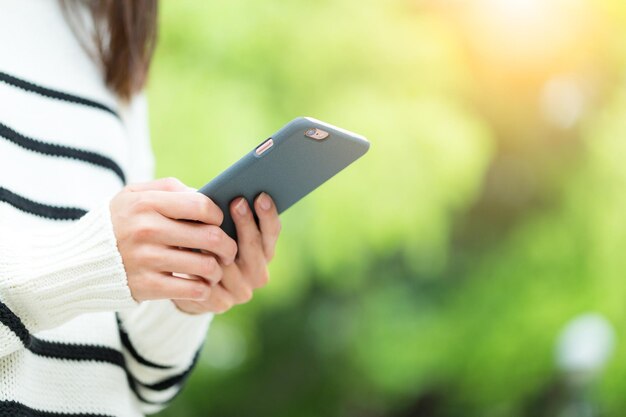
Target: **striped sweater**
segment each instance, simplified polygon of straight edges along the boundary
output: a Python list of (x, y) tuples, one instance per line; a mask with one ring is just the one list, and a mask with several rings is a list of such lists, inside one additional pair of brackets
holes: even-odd
[(0, 0), (0, 416), (139, 416), (158, 410), (176, 395), (193, 366), (212, 315), (193, 316), (182, 313), (169, 300), (137, 304), (131, 296), (111, 225), (108, 202), (127, 183), (151, 179), (153, 164), (148, 137), (146, 103), (142, 95), (124, 105), (105, 87), (99, 67), (90, 59), (67, 24), (56, 0)]

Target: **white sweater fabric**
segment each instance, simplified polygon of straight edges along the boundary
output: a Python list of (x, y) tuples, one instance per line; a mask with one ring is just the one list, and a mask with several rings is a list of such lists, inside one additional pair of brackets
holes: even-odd
[(99, 67), (91, 60), (68, 25), (56, 0), (0, 0), (0, 416), (72, 417), (79, 416), (136, 417), (159, 410), (177, 394), (195, 363), (212, 315), (188, 315), (178, 310), (170, 300), (138, 303), (133, 300), (112, 227), (109, 200), (127, 183), (149, 180), (152, 176), (153, 160), (149, 143), (145, 97), (140, 95), (125, 106), (105, 87)]

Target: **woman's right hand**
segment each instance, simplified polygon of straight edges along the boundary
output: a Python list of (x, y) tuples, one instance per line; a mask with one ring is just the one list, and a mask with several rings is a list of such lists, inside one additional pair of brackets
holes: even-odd
[[(118, 248), (121, 254), (133, 298), (137, 301), (168, 299), (205, 300), (210, 293), (210, 285), (219, 282), (222, 276), (222, 265), (232, 265), (237, 252), (237, 244), (220, 227), (224, 214), (208, 197), (192, 190), (176, 179), (167, 178), (145, 183), (129, 185), (112, 199), (110, 205), (111, 217)], [(173, 272), (203, 278), (198, 280), (175, 277)], [(202, 252), (191, 251), (199, 248)]]

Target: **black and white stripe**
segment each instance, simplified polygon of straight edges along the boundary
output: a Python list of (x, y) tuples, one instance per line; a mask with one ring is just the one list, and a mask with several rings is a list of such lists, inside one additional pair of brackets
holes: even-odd
[(167, 365), (157, 364), (145, 358), (141, 355), (139, 353), (132, 343), (129, 336), (125, 330), (123, 326), (120, 318), (118, 314), (116, 314), (116, 317), (120, 339), (124, 347), (134, 359), (140, 364), (144, 366), (157, 369), (172, 369), (172, 366)]
[(52, 220), (77, 220), (86, 214), (86, 210), (81, 208), (56, 206), (48, 204), (41, 203), (31, 200), (3, 187), (0, 187), (0, 202), (4, 202), (25, 213), (41, 217)]
[(111, 198), (124, 187), (118, 176), (110, 170), (74, 159), (70, 159), (47, 156), (25, 149), (5, 140), (0, 135), (0, 154), (2, 158), (0, 165), (0, 187), (35, 204), (27, 204), (24, 200), (22, 206), (13, 205), (20, 200), (6, 194), (4, 201), (27, 213), (29, 206), (37, 207), (37, 212), (30, 213), (54, 220), (72, 220), (78, 217), (67, 217), (54, 207), (76, 208), (86, 211)]
[[(153, 405), (164, 405), (168, 403), (175, 397), (195, 366), (199, 357), (200, 349), (195, 355), (189, 367), (181, 372), (176, 373), (161, 380), (149, 383), (139, 380), (128, 368), (125, 357), (121, 351), (110, 347), (96, 345), (55, 342), (40, 339), (30, 334), (22, 322), (4, 303), (0, 302), (0, 323), (8, 328), (21, 342), (30, 353), (43, 358), (82, 362), (95, 362), (112, 365), (120, 368), (125, 372), (129, 387), (140, 401)], [(157, 364), (142, 357), (132, 345), (120, 324), (118, 324), (120, 335), (126, 350), (140, 363), (144, 366), (161, 370), (171, 370), (172, 366)], [(170, 391), (163, 399), (159, 400), (148, 399), (142, 390), (147, 390), (148, 394)]]
[(28, 137), (0, 122), (0, 137), (5, 139), (24, 149), (44, 155), (52, 157), (74, 159), (89, 164), (101, 167), (112, 171), (120, 180), (124, 185), (126, 182), (125, 174), (119, 165), (111, 159), (98, 153), (47, 142), (41, 140)]
[(21, 78), (0, 71), (0, 82), (50, 99), (63, 101), (84, 106), (103, 111), (119, 119), (120, 117), (117, 112), (110, 107), (96, 101), (76, 95), (45, 87)]
[[(5, 283), (0, 290), (0, 416), (35, 417), (139, 417), (148, 412), (156, 411), (178, 394), (198, 359), (193, 353), (200, 346), (198, 327), (179, 325), (177, 318), (159, 327), (151, 324), (159, 321), (164, 310), (158, 309), (134, 316), (123, 316), (126, 330), (116, 322), (114, 310), (133, 307), (123, 280), (123, 272), (104, 205), (128, 182), (148, 180), (151, 176), (152, 158), (150, 150), (144, 96), (125, 104), (106, 87), (99, 67), (86, 54), (65, 20), (57, 2), (8, 0), (0, 14), (0, 35), (7, 46), (0, 54), (0, 258), (0, 277)], [(103, 288), (90, 294), (91, 282), (103, 280)], [(48, 308), (29, 308), (46, 304), (49, 298), (59, 299)], [(167, 341), (151, 352), (152, 340)], [(166, 339), (173, 330), (178, 332), (176, 338)], [(77, 256), (89, 249), (89, 258)], [(94, 214), (98, 222), (88, 223)], [(171, 357), (172, 363), (159, 363)], [(65, 239), (71, 233), (74, 240)]]
[[(120, 164), (113, 157), (97, 151), (84, 149), (66, 144), (86, 142), (68, 124), (48, 120), (40, 123), (41, 117), (28, 118), (27, 108), (39, 106), (35, 115), (55, 111), (54, 102), (59, 101), (65, 106), (71, 105), (115, 117), (114, 123), (109, 125), (112, 132), (120, 132), (119, 115), (110, 107), (92, 100), (42, 86), (0, 71), (0, 85), (7, 89), (4, 94), (12, 105), (0, 105), (0, 153), (4, 157), (0, 169), (0, 201), (8, 204), (21, 212), (51, 220), (77, 220), (99, 201), (92, 197), (85, 200), (85, 193), (75, 192), (93, 187), (100, 189), (104, 195), (112, 196), (122, 186), (126, 184), (126, 175)], [(56, 132), (65, 138), (33, 137), (2, 121), (5, 116), (29, 131), (42, 130)], [(33, 177), (33, 167), (38, 167), (36, 171), (49, 172), (53, 175)], [(92, 148), (108, 149), (92, 141)], [(23, 193), (24, 185), (28, 187), (29, 196)], [(49, 196), (51, 190), (55, 190), (52, 201)], [(85, 170), (85, 166), (94, 167), (93, 171)], [(41, 96), (34, 100), (29, 95)], [(89, 114), (80, 117), (95, 117)], [(32, 128), (42, 124), (48, 126)]]
[(114, 417), (112, 416), (103, 414), (87, 413), (76, 413), (54, 412), (34, 409), (16, 401), (8, 400), (0, 401), (0, 416), (7, 417)]
[[(46, 87), (0, 71), (0, 92), (13, 104), (3, 107), (0, 102), (0, 153), (4, 158), (0, 168), (0, 201), (23, 213), (49, 220), (74, 221), (80, 219), (95, 202), (81, 197), (86, 193), (76, 193), (76, 189), (95, 187), (114, 191), (126, 184), (126, 174), (118, 160), (123, 155), (115, 151), (116, 147), (102, 141), (121, 137), (121, 117), (113, 108), (93, 100)], [(132, 344), (128, 335), (118, 322), (119, 337), (123, 350), (107, 346), (83, 343), (71, 343), (41, 339), (31, 334), (16, 315), (4, 303), (0, 302), (0, 325), (7, 327), (19, 341), (28, 354), (43, 361), (48, 360), (84, 364), (98, 364), (123, 371), (130, 390), (138, 400), (148, 405), (161, 406), (170, 402), (179, 392), (197, 362), (199, 350), (187, 369), (177, 370), (170, 365), (158, 364), (142, 356)], [(70, 124), (53, 122), (48, 119), (39, 122), (38, 114), (46, 114), (51, 112), (73, 114), (109, 128), (115, 138), (100, 137), (100, 141), (86, 141)], [(0, 415), (44, 417), (112, 417), (107, 414), (85, 412), (71, 413), (51, 411), (12, 399), (3, 400), (0, 395)], [(144, 367), (164, 376), (144, 382), (129, 370), (128, 360), (133, 361), (133, 368)], [(34, 166), (40, 171), (57, 174), (44, 177), (33, 177), (28, 188), (23, 187), (26, 179)], [(51, 363), (39, 362), (38, 369), (51, 368)], [(92, 149), (83, 149), (84, 142)], [(50, 189), (56, 190), (51, 199)], [(64, 189), (63, 183), (73, 185)], [(29, 113), (26, 108), (36, 110)]]
[(22, 135), (55, 145), (79, 149), (102, 155), (115, 161), (123, 167), (128, 161), (124, 152), (128, 144), (126, 128), (122, 120), (98, 109), (69, 102), (41, 97), (28, 91), (0, 82), (0, 121)]

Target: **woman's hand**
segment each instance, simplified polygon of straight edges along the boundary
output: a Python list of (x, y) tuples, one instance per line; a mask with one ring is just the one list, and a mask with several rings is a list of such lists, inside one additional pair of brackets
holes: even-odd
[[(233, 264), (237, 251), (237, 244), (219, 228), (224, 214), (210, 199), (199, 193), (192, 191), (178, 180), (169, 178), (141, 184), (129, 185), (112, 199), (110, 205), (111, 217), (114, 231), (125, 268), (132, 297), (138, 301), (161, 299), (194, 300), (204, 303), (215, 299), (216, 290), (206, 283), (217, 283), (222, 279), (223, 269), (238, 270)], [(188, 274), (199, 279), (187, 279), (173, 276), (174, 272)], [(202, 253), (192, 251), (184, 248), (201, 249)], [(230, 278), (228, 283), (239, 281)]]
[[(247, 202), (244, 198), (235, 199), (231, 205), (230, 210), (237, 229), (238, 251), (235, 262), (222, 266), (223, 275), (219, 284), (210, 287), (210, 292), (206, 298), (201, 300), (185, 300), (177, 299), (173, 300), (179, 309), (190, 314), (197, 314), (208, 312), (223, 313), (237, 304), (247, 303), (252, 297), (254, 290), (267, 284), (269, 277), (267, 265), (274, 256), (275, 246), (280, 233), (281, 225), (275, 205), (270, 197), (263, 192), (254, 202), (255, 210), (259, 220), (258, 227), (255, 221), (251, 210)], [(196, 279), (197, 283), (201, 281), (200, 277)]]

